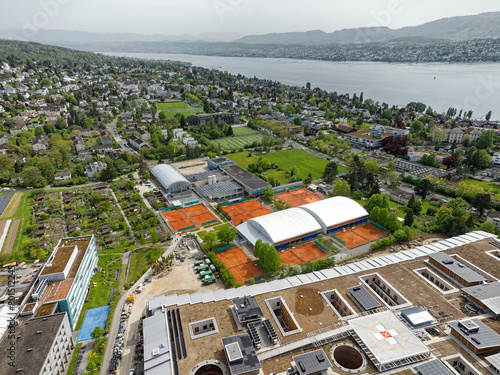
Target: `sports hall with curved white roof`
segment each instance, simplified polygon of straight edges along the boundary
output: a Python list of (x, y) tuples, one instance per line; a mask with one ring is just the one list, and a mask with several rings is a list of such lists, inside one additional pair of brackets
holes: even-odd
[(260, 239), (265, 242), (270, 243), (278, 249), (286, 247), (295, 242), (312, 239), (322, 232), (326, 234), (338, 229), (339, 226), (358, 224), (367, 221), (368, 213), (363, 207), (353, 200), (345, 197), (334, 197), (328, 199), (281, 211), (250, 219), (246, 222), (237, 226), (238, 233), (244, 237), (253, 245)]
[(282, 242), (297, 238), (298, 239), (311, 234), (321, 232), (321, 226), (317, 220), (309, 213), (299, 208), (292, 208), (250, 219), (237, 227), (238, 231), (250, 242), (254, 245), (257, 240), (259, 239), (272, 244), (278, 244)]
[(368, 213), (360, 204), (353, 200), (342, 196), (339, 196), (315, 202), (300, 206), (299, 208), (308, 212), (320, 223), (323, 233), (328, 233), (330, 229), (334, 229), (340, 225), (355, 222), (364, 218), (368, 217)]
[(183, 191), (189, 189), (191, 183), (187, 179), (171, 166), (166, 164), (160, 164), (150, 169), (153, 175), (169, 193), (175, 193)]

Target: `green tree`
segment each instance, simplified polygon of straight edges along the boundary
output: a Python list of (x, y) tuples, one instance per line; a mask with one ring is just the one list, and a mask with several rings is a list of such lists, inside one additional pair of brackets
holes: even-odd
[(263, 195), (262, 200), (267, 203), (270, 204), (273, 200), (274, 196), (274, 192), (271, 187), (267, 187), (263, 189)]
[(92, 339), (96, 339), (102, 336), (105, 332), (101, 327), (97, 326), (96, 326), (90, 334)]
[(84, 176), (85, 168), (83, 164), (79, 163), (77, 164), (75, 164), (72, 170), (72, 175), (73, 177), (78, 176)]
[(496, 229), (493, 223), (486, 221), (481, 225), (479, 229), (486, 232), (494, 234), (496, 234)]
[(407, 205), (407, 207), (412, 208), (414, 203), (415, 203), (415, 196), (413, 193)]
[(43, 126), (37, 126), (35, 129), (35, 136), (44, 135), (45, 135), (45, 132)]
[(478, 194), (473, 198), (471, 202), (472, 206), (476, 208), (480, 217), (484, 214), (485, 210), (489, 209), (491, 205), (491, 195), (487, 193), (481, 193), (479, 194)]
[(184, 129), (187, 129), (188, 125), (185, 117), (184, 114), (181, 114), (180, 121), (180, 127)]
[(493, 145), (493, 143), (495, 135), (495, 130), (486, 130), (481, 133), (481, 135), (477, 140), (476, 145), (478, 149), (482, 149), (491, 148)]
[(204, 244), (206, 245), (209, 251), (213, 251), (213, 249), (217, 246), (218, 242), (218, 237), (216, 232), (209, 232), (203, 239)]
[(221, 228), (217, 233), (217, 236), (220, 243), (226, 245), (230, 243), (236, 239), (237, 232), (235, 228), (231, 227)]
[(385, 208), (389, 209), (390, 207), (390, 202), (389, 195), (385, 194), (376, 194), (371, 196), (368, 200), (367, 205), (367, 212), (371, 212), (374, 207)]
[(417, 184), (414, 190), (416, 194), (421, 196), (424, 200), (430, 191), (431, 193), (434, 189), (432, 184), (429, 180), (424, 178)]
[(38, 168), (34, 166), (31, 166), (26, 168), (21, 172), (21, 176), (23, 180), (23, 184), (26, 186), (31, 186), (36, 188), (40, 188), (45, 186), (47, 185), (47, 181), (46, 180), (43, 176)]
[(490, 112), (489, 110), (485, 117), (486, 121), (490, 121), (492, 113), (491, 109)]
[(411, 122), (410, 128), (413, 133), (419, 133), (424, 130), (424, 125), (419, 121), (417, 120), (412, 123)]
[(14, 171), (14, 161), (10, 157), (6, 155), (0, 154), (0, 182), (9, 182), (12, 174)]
[(348, 196), (351, 192), (351, 190), (349, 185), (346, 180), (338, 179), (338, 177), (335, 181), (335, 186), (333, 190), (334, 195), (337, 196)]
[(67, 129), (68, 126), (66, 120), (62, 117), (58, 117), (56, 121), (55, 127), (58, 129), (62, 130), (63, 129)]
[(325, 181), (331, 181), (335, 178), (338, 173), (338, 167), (336, 163), (334, 162), (329, 162), (326, 166), (324, 171), (322, 177)]
[(51, 85), (51, 80), (48, 78), (46, 77), (42, 79), (40, 83), (42, 87)]
[(310, 184), (312, 181), (312, 176), (310, 172), (304, 181), (305, 184)]
[(52, 163), (49, 159), (42, 159), (38, 161), (36, 165), (38, 169), (39, 169), (43, 177), (50, 183), (53, 179), (55, 171), (55, 169)]
[(281, 265), (281, 260), (276, 249), (268, 243), (266, 243), (259, 239), (255, 244), (254, 255), (258, 258), (258, 263), (264, 268), (271, 274), (273, 274), (278, 271)]
[(417, 215), (421, 212), (423, 208), (423, 204), (422, 204), (421, 200), (416, 200), (411, 207), (412, 210), (415, 215)]
[(411, 227), (413, 225), (414, 219), (414, 215), (412, 210), (408, 210), (405, 216), (404, 223), (405, 226)]

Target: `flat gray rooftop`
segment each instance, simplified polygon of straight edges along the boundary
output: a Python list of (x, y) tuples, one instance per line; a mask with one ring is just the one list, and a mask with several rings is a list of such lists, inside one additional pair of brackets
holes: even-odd
[(244, 185), (253, 190), (260, 189), (270, 186), (267, 182), (263, 180), (241, 167), (235, 164), (225, 165), (221, 166), (221, 169), (231, 176), (238, 182)]
[[(460, 335), (472, 345), (478, 349), (484, 349), (492, 347), (500, 347), (500, 334), (478, 319), (463, 319), (460, 321), (453, 321), (448, 323), (451, 327), (455, 329)], [(470, 326), (477, 326), (477, 330), (469, 330), (465, 327)]]
[(476, 282), (483, 282), (486, 278), (475, 271), (464, 265), (449, 255), (445, 253), (441, 252), (437, 252), (428, 256), (446, 268), (451, 272), (455, 274), (467, 282), (471, 283)]
[(348, 289), (351, 295), (358, 304), (365, 310), (369, 310), (380, 307), (380, 303), (361, 285), (357, 285)]
[(293, 357), (292, 358), (296, 365), (298, 371), (300, 375), (305, 375), (316, 374), (320, 372), (328, 369), (332, 367), (332, 365), (328, 358), (323, 349), (320, 349), (309, 352)]
[(478, 285), (461, 289), (463, 292), (475, 298), (480, 301), (495, 314), (500, 314), (500, 282), (494, 282), (494, 283)]
[(453, 375), (453, 373), (438, 359), (433, 359), (435, 360), (432, 360), (416, 366), (417, 369), (421, 375), (446, 375), (450, 374)]
[(238, 351), (237, 356), (234, 357), (234, 361), (230, 362), (229, 357), (228, 359), (230, 371), (232, 375), (246, 374), (261, 369), (261, 365), (251, 341), (249, 335), (245, 333), (237, 336), (233, 336), (225, 338), (222, 338), (222, 343), (227, 355), (227, 350), (234, 347), (230, 344), (238, 343)]

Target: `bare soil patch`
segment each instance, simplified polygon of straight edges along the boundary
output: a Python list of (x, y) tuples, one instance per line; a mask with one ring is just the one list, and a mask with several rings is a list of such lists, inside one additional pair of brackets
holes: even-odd
[(12, 222), (10, 227), (8, 236), (4, 246), (3, 251), (5, 253), (11, 253), (13, 249), (18, 230), (20, 223), (21, 219), (17, 219)]

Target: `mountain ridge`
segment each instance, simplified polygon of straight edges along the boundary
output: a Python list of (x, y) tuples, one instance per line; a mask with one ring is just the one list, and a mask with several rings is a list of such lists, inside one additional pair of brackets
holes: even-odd
[(233, 42), (249, 44), (274, 44), (287, 45), (291, 44), (314, 45), (374, 43), (390, 42), (395, 39), (420, 37), (441, 40), (445, 39), (452, 41), (489, 38), (500, 38), (500, 12), (489, 12), (475, 15), (450, 17), (429, 22), (416, 26), (409, 26), (398, 29), (391, 29), (385, 26), (375, 27), (364, 27), (339, 30), (329, 33), (319, 30), (313, 30), (305, 32), (275, 33), (260, 35), (248, 35)]

